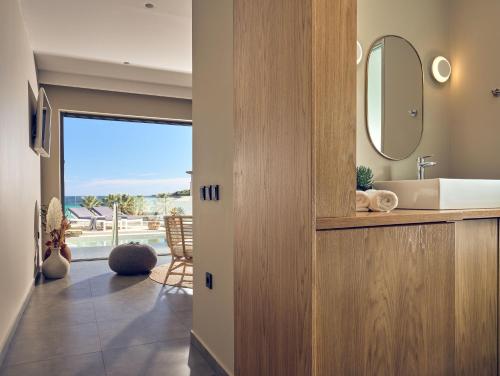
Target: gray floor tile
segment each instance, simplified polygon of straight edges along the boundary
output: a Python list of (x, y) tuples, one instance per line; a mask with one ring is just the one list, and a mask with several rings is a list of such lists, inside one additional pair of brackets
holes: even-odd
[(61, 326), (63, 327), (82, 324), (92, 323), (96, 321), (96, 317), (93, 304), (90, 300), (86, 302), (66, 303), (60, 303), (49, 305), (42, 305), (30, 304), (26, 310), (20, 323), (17, 330), (17, 336), (43, 328), (51, 328)]
[(93, 296), (105, 296), (103, 295), (118, 293), (124, 290), (129, 290), (135, 288), (137, 289), (143, 286), (149, 287), (149, 275), (127, 276), (120, 276), (112, 272), (108, 272), (91, 278), (90, 283)]
[(180, 322), (188, 328), (191, 329), (192, 327), (192, 311), (178, 311), (180, 312), (175, 312), (175, 314), (178, 318)]
[(163, 292), (155, 287), (154, 290), (150, 287), (139, 290), (133, 290), (125, 292), (122, 294), (124, 298), (128, 300), (130, 306), (139, 309), (144, 312), (145, 311), (158, 311), (166, 310), (171, 311), (172, 305), (171, 303)]
[(106, 376), (101, 352), (74, 356), (67, 356), (59, 357), (37, 362), (22, 364), (5, 368), (0, 373), (1, 376)]
[(81, 278), (83, 277), (90, 278), (107, 273), (111, 272), (107, 261), (94, 261), (95, 266), (88, 266), (89, 262), (76, 262), (72, 263), (71, 276), (75, 278)]
[(132, 319), (139, 316), (144, 312), (131, 305), (126, 304), (126, 300), (122, 299), (102, 297), (101, 299), (94, 299), (93, 302), (97, 321), (105, 321), (125, 319)]
[(93, 300), (96, 313), (96, 317), (98, 321), (102, 321), (116, 319), (127, 319), (137, 317), (145, 313), (153, 311), (157, 312), (166, 311), (171, 312), (169, 303), (160, 290), (153, 290), (149, 287), (147, 288), (132, 288), (123, 290), (110, 294), (94, 297)]
[(215, 374), (196, 349), (190, 347), (188, 338), (184, 340), (164, 342), (103, 351), (106, 371), (108, 376), (133, 376), (137, 375), (152, 376), (182, 376), (186, 375), (197, 376), (210, 376)]
[(74, 283), (69, 279), (65, 278), (54, 282), (44, 282), (37, 286), (34, 291), (31, 298), (30, 304), (38, 306), (59, 304), (63, 304), (69, 302), (85, 301), (92, 297), (91, 292), (90, 284), (88, 280), (79, 281)]
[[(160, 285), (152, 281), (146, 276), (124, 277), (110, 271), (107, 261), (73, 262), (69, 277), (54, 281), (42, 281), (37, 285), (12, 342), (0, 375), (75, 376), (85, 375), (94, 376), (104, 375), (104, 364), (108, 375), (172, 375), (176, 376), (191, 375), (213, 375), (212, 371), (196, 349), (191, 349), (189, 343), (189, 332), (192, 321), (192, 290)], [(170, 257), (159, 257), (159, 264), (168, 262)]]
[(97, 352), (101, 350), (97, 327), (96, 323), (85, 324), (63, 327), (40, 327), (36, 330), (20, 333), (15, 336), (5, 360), (5, 365), (11, 365), (35, 361), (44, 360), (52, 357), (68, 355), (73, 355)]
[(192, 312), (192, 295), (177, 292), (175, 293), (170, 292), (164, 295), (169, 307), (176, 312), (180, 312), (187, 311)]
[(101, 342), (102, 349), (125, 347), (162, 341), (184, 338), (188, 338), (190, 334), (190, 330), (180, 322), (178, 318), (173, 313), (159, 312), (145, 313), (133, 319), (125, 320), (120, 320), (102, 321), (98, 323), (99, 335)]
[(58, 293), (66, 289), (72, 289), (76, 290), (81, 289), (90, 289), (90, 283), (88, 275), (82, 273), (81, 275), (72, 272), (71, 271), (69, 275), (62, 279), (53, 280), (41, 278), (38, 282), (36, 287), (35, 294), (53, 294)]

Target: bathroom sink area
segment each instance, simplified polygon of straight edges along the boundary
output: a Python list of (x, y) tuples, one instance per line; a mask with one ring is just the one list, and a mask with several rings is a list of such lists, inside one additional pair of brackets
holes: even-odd
[(389, 181), (374, 182), (374, 188), (380, 190), (388, 190), (393, 192), (398, 196), (399, 202), (398, 209), (444, 210), (449, 209), (481, 209), (500, 208), (500, 180), (456, 179), (439, 179)]

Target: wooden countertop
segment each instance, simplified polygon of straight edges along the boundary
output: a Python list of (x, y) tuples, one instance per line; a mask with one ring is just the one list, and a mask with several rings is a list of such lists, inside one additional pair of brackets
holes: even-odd
[(325, 230), (355, 228), (410, 224), (448, 222), (452, 222), (470, 219), (493, 218), (500, 218), (500, 209), (469, 209), (465, 210), (395, 210), (389, 213), (361, 212), (349, 217), (329, 218), (316, 218), (316, 230)]

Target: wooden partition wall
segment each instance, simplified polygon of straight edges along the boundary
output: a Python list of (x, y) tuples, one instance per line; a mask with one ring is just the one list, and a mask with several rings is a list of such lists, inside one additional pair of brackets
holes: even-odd
[(235, 375), (312, 375), (314, 362), (313, 295), (316, 217), (346, 216), (354, 212), (355, 202), (356, 0), (234, 0), (235, 161), (234, 170), (235, 238)]

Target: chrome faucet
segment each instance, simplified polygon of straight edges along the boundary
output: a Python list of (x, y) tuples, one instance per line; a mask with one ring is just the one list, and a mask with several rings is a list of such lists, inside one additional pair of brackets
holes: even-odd
[(428, 167), (436, 166), (438, 162), (429, 162), (425, 160), (428, 158), (432, 158), (432, 156), (423, 156), (417, 158), (417, 180), (421, 180), (425, 179), (425, 169)]

